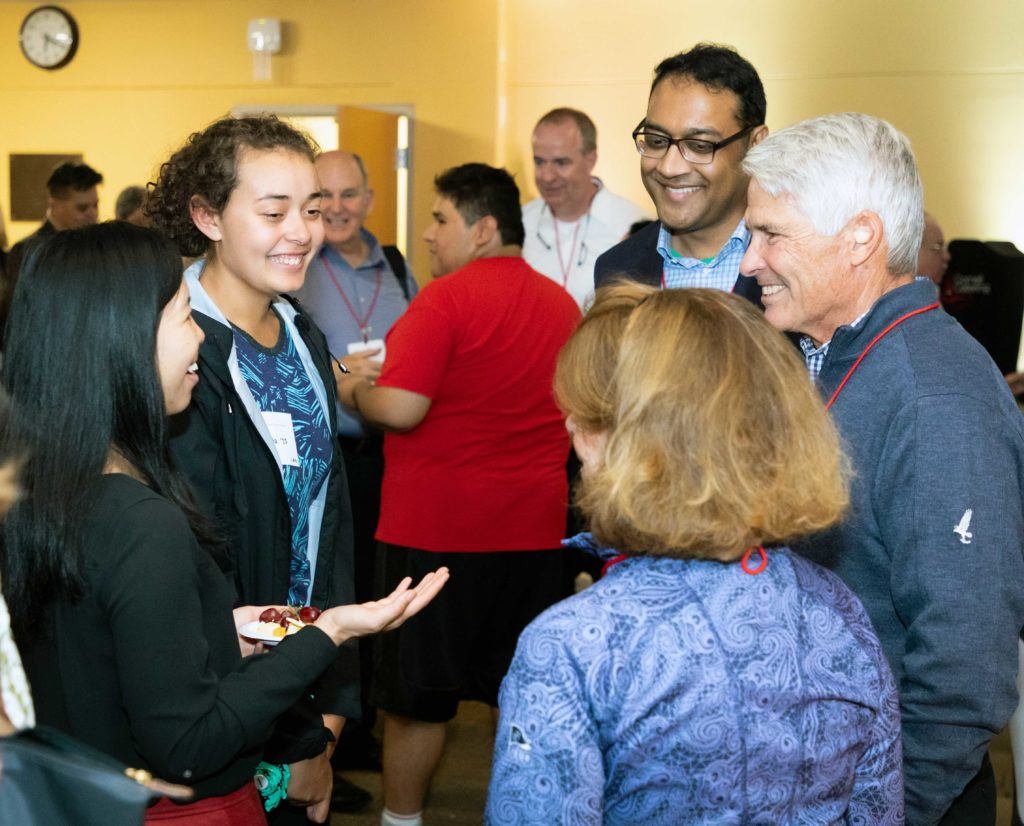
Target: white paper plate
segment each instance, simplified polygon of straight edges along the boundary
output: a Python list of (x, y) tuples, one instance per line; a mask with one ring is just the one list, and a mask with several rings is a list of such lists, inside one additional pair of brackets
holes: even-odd
[[(287, 637), (275, 636), (261, 632), (260, 626), (264, 624), (258, 621), (254, 621), (245, 624), (239, 630), (240, 635), (246, 638), (262, 642), (268, 645), (275, 645)], [(295, 634), (289, 634), (288, 636), (292, 636)]]

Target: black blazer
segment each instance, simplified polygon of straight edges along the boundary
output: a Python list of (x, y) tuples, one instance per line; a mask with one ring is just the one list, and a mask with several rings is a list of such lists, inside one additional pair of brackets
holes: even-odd
[(225, 795), (252, 781), (253, 772), (276, 719), (304, 695), (306, 688), (337, 659), (337, 648), (318, 629), (305, 629), (268, 654), (242, 659), (231, 613), (235, 589), (193, 535), (185, 516), (175, 505), (126, 475), (108, 474), (96, 480), (80, 535), (84, 596), (77, 600), (62, 599), (39, 610), (54, 621), (54, 634), (19, 639), (39, 722), (61, 729), (130, 766), (146, 769), (168, 780), (193, 786), (198, 798)]
[[(625, 276), (638, 282), (657, 286), (661, 284), (664, 262), (657, 250), (657, 242), (661, 226), (660, 222), (655, 221), (636, 234), (625, 239), (601, 255), (595, 263), (595, 289), (605, 285), (618, 276)], [(761, 309), (761, 290), (755, 278), (739, 275), (732, 292), (747, 299)]]

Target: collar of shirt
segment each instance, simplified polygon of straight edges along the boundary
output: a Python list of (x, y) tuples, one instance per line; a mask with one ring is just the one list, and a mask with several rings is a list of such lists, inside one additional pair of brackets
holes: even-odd
[(600, 178), (592, 176), (591, 180), (598, 188), (593, 197), (587, 211), (573, 222), (564, 222), (556, 219), (546, 201), (542, 203), (536, 231), (537, 236), (548, 249), (555, 243), (555, 238), (553, 233), (558, 231), (556, 224), (560, 224), (565, 228), (571, 228), (580, 222), (584, 221), (583, 228), (584, 241), (591, 221), (595, 216), (595, 206), (600, 203), (598, 197), (604, 189), (604, 185)]
[[(799, 345), (804, 355), (805, 360), (812, 382), (817, 380), (831, 341), (826, 341), (816, 348), (810, 336), (800, 335)], [(871, 309), (857, 317), (853, 322), (846, 326), (853, 328), (857, 327), (870, 313)]]
[(363, 239), (368, 244), (368, 252), (366, 258), (354, 269), (341, 254), (329, 244), (324, 243), (319, 253), (330, 261), (331, 266), (344, 272), (355, 272), (382, 267), (385, 261), (381, 245), (374, 235), (364, 228), (360, 228), (360, 232)]
[(663, 224), (660, 229), (656, 248), (663, 261), (663, 270), (666, 286), (671, 288), (708, 287), (731, 292), (739, 273), (739, 265), (750, 241), (750, 232), (742, 219), (716, 256), (707, 262), (701, 259), (680, 256), (673, 251), (670, 234)]

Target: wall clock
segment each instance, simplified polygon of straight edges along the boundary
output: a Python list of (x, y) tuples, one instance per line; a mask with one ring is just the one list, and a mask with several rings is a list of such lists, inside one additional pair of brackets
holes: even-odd
[(28, 13), (22, 24), (19, 35), (21, 49), (26, 58), (37, 67), (50, 70), (57, 69), (69, 63), (76, 53), (79, 42), (79, 34), (76, 22), (68, 12), (56, 6), (49, 5), (36, 8)]

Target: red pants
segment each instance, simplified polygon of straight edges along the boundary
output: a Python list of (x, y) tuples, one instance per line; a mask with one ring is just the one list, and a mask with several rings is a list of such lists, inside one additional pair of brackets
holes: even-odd
[(147, 810), (145, 824), (174, 824), (174, 826), (265, 826), (266, 819), (261, 798), (253, 782), (248, 782), (243, 787), (225, 796), (207, 798), (194, 803), (178, 805), (165, 798)]

